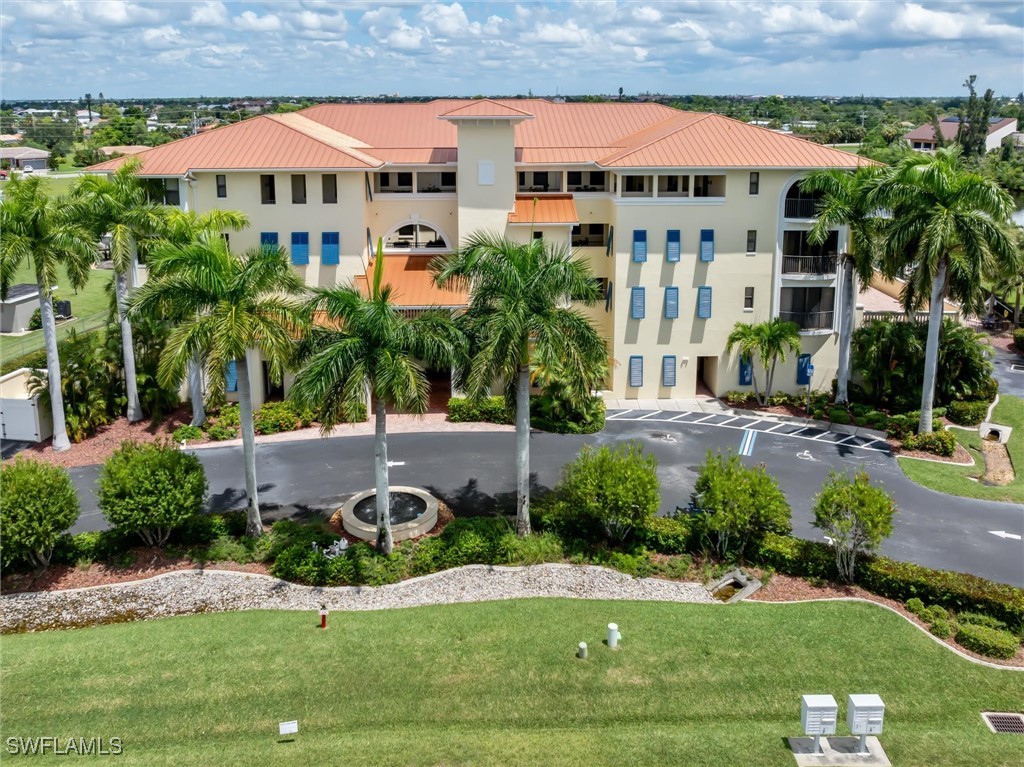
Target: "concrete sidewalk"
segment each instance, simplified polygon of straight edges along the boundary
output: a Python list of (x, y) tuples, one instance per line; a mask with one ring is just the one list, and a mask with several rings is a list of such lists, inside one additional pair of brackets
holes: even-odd
[[(515, 426), (481, 422), (461, 423), (454, 423), (447, 420), (447, 415), (442, 413), (431, 413), (423, 415), (394, 414), (388, 416), (387, 429), (389, 435), (404, 433), (435, 432), (462, 432), (467, 433), (490, 432), (515, 432)], [(324, 436), (319, 428), (313, 427), (270, 435), (256, 435), (256, 445), (262, 445), (310, 440), (325, 437), (365, 436), (374, 434), (375, 426), (372, 420), (360, 423), (339, 425)], [(188, 449), (198, 449), (241, 446), (242, 442), (241, 437), (236, 439), (187, 445)]]
[(700, 396), (695, 398), (685, 399), (631, 399), (604, 397), (606, 409), (610, 411), (635, 410), (678, 412), (727, 413), (730, 409), (720, 400), (713, 397)]

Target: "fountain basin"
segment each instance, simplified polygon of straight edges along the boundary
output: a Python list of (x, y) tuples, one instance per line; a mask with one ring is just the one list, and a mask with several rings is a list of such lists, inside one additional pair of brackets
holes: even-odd
[[(437, 524), (438, 500), (422, 489), (406, 486), (390, 486), (392, 498), (392, 537), (395, 542), (418, 537), (430, 531)], [(376, 513), (376, 492), (374, 488), (356, 494), (346, 501), (341, 508), (342, 525), (346, 532), (359, 539), (370, 541), (375, 541), (377, 536)]]

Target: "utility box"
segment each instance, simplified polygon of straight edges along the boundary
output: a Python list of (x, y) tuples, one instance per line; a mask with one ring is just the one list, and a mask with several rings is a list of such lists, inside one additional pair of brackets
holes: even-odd
[(848, 698), (847, 725), (853, 735), (879, 735), (882, 731), (885, 705), (880, 697), (874, 694), (850, 694)]
[(802, 695), (801, 720), (802, 727), (805, 734), (818, 736), (823, 735), (832, 735), (836, 734), (838, 705), (836, 701), (832, 695)]

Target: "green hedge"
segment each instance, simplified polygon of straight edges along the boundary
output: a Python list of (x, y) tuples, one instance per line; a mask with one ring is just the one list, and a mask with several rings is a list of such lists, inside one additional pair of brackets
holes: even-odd
[(1018, 350), (1024, 353), (1024, 328), (1019, 329), (1014, 329), (1013, 334), (1014, 344), (1016, 345)]
[(689, 522), (682, 518), (654, 517), (647, 522), (647, 526), (636, 534), (637, 541), (646, 548), (657, 553), (675, 555), (687, 553), (691, 542), (691, 531)]
[(903, 439), (902, 444), (903, 448), (910, 450), (919, 450), (947, 457), (953, 456), (956, 450), (957, 442), (954, 434), (947, 430), (943, 430), (924, 434), (910, 435)]
[[(980, 612), (1002, 621), (1015, 630), (1024, 626), (1024, 589), (997, 583), (972, 575), (950, 571), (935, 570), (911, 563), (899, 562), (882, 557), (858, 561), (857, 583), (878, 595), (904, 602), (916, 597), (926, 603), (941, 606), (951, 610)], [(752, 563), (771, 567), (777, 571), (794, 576), (832, 579), (836, 577), (834, 554), (832, 548), (822, 543), (769, 533), (757, 548), (749, 553)]]
[[(594, 397), (586, 408), (563, 417), (557, 417), (544, 412), (544, 403), (540, 395), (533, 395), (531, 399), (531, 427), (552, 433), (586, 434), (601, 431), (605, 424), (605, 406), (602, 398)], [(514, 424), (514, 410), (510, 408), (504, 398), (496, 396), (483, 399), (477, 402), (461, 397), (454, 397), (449, 400), (449, 421), (454, 422), (485, 422), (509, 425)]]
[(986, 416), (990, 401), (954, 401), (947, 407), (947, 417), (954, 423), (965, 426), (975, 426), (980, 424)]
[(956, 633), (956, 642), (967, 649), (985, 656), (1004, 660), (1014, 657), (1020, 645), (1019, 639), (1008, 631), (970, 623), (961, 624)]

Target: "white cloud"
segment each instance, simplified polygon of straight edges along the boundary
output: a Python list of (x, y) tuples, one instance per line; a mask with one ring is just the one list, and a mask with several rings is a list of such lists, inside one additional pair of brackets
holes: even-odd
[(276, 31), (281, 28), (281, 22), (279, 16), (272, 14), (268, 14), (261, 17), (254, 12), (248, 10), (233, 19), (234, 26), (241, 30), (251, 32), (259, 32)]
[(433, 33), (448, 37), (467, 34), (480, 35), (482, 25), (478, 22), (470, 22), (463, 7), (457, 2), (450, 5), (438, 4), (425, 5), (420, 12), (419, 17)]
[(188, 23), (196, 25), (212, 26), (216, 27), (228, 25), (228, 14), (227, 9), (223, 2), (207, 0), (208, 1), (198, 5), (192, 6)]
[(662, 17), (662, 13), (655, 8), (648, 6), (642, 6), (633, 10), (632, 15), (635, 20), (642, 23), (656, 23), (661, 21)]
[(160, 27), (145, 29), (142, 34), (143, 43), (149, 47), (155, 49), (161, 49), (179, 46), (184, 42), (180, 31), (171, 25), (164, 25)]

